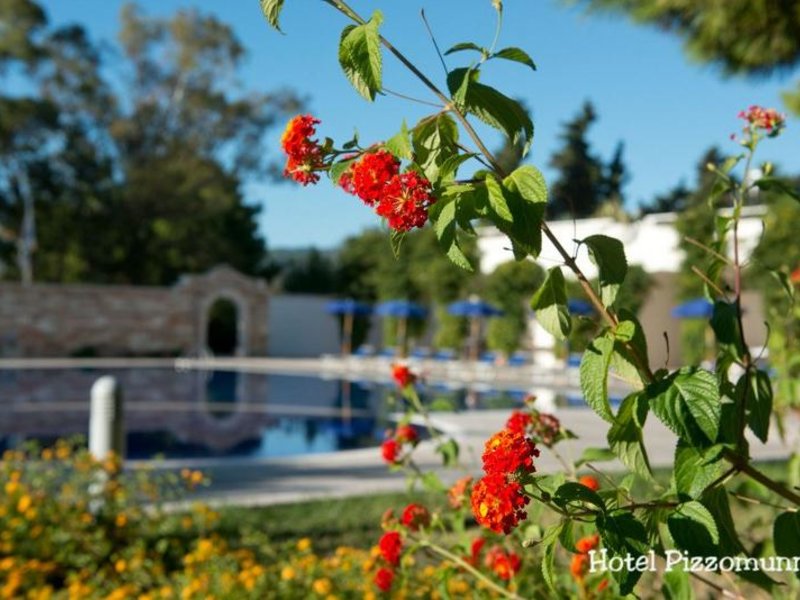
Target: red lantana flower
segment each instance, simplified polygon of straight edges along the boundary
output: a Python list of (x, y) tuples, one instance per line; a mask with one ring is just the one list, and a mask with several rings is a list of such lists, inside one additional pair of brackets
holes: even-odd
[(435, 198), (431, 195), (431, 186), (428, 180), (415, 172), (411, 171), (393, 177), (385, 186), (376, 209), (377, 214), (387, 219), (389, 227), (398, 231), (408, 231), (416, 227), (423, 227), (427, 220), (429, 206), (435, 202)]
[(382, 457), (387, 463), (394, 464), (399, 462), (398, 458), (401, 450), (400, 445), (394, 438), (389, 438), (382, 443), (381, 448)]
[(577, 553), (572, 558), (570, 567), (570, 571), (573, 577), (578, 581), (582, 581), (588, 571), (589, 565), (589, 558), (588, 553), (599, 545), (599, 536), (595, 534), (590, 536), (586, 536), (580, 539), (576, 543), (576, 547)]
[(418, 504), (413, 503), (406, 506), (401, 517), (401, 521), (410, 531), (417, 531), (430, 525), (431, 516), (428, 510), (424, 507)]
[(389, 181), (399, 173), (400, 162), (390, 152), (383, 150), (379, 150), (375, 152), (366, 153), (343, 174), (339, 181), (340, 186), (349, 193), (356, 195), (369, 206), (373, 206), (383, 197), (385, 188)]
[(599, 543), (599, 537), (598, 533), (593, 535), (584, 537), (580, 539), (576, 542), (576, 550), (580, 553), (584, 554), (588, 554), (592, 550), (596, 549)]
[(512, 432), (516, 432), (524, 435), (532, 425), (532, 419), (531, 415), (520, 411), (513, 411), (506, 424), (506, 428)]
[(590, 475), (584, 475), (578, 479), (578, 483), (588, 488), (593, 491), (597, 491), (600, 487), (598, 480), (594, 477)]
[(404, 443), (413, 444), (417, 443), (419, 439), (418, 435), (416, 431), (412, 426), (408, 425), (400, 425), (397, 429), (394, 436), (398, 443)]
[(374, 579), (375, 584), (382, 592), (389, 592), (392, 586), (395, 574), (392, 570), (382, 567), (376, 573)]
[(522, 487), (516, 482), (507, 480), (505, 474), (487, 474), (474, 485), (471, 497), (471, 501), (473, 513), (478, 523), (498, 533), (508, 534), (521, 521), (525, 519), (527, 515), (524, 509), (530, 499), (523, 492)]
[(284, 176), (291, 178), (304, 185), (319, 182), (319, 176), (314, 172), (323, 166), (323, 156), (322, 149), (316, 140), (310, 138), (316, 133), (315, 125), (322, 122), (310, 115), (298, 115), (290, 120), (281, 138), (281, 146), (288, 157), (284, 172)]
[(519, 432), (503, 429), (491, 437), (485, 444), (485, 450), (482, 457), (484, 470), (488, 474), (514, 475), (521, 471), (528, 473), (534, 472), (533, 458), (539, 456), (539, 452), (532, 441)]
[(747, 111), (740, 111), (738, 117), (746, 121), (752, 126), (756, 128), (765, 131), (770, 138), (776, 136), (785, 125), (785, 115), (779, 113), (774, 109), (771, 108), (767, 109), (756, 105), (748, 107)]
[(392, 376), (398, 387), (402, 389), (410, 385), (416, 381), (416, 376), (407, 365), (401, 364), (396, 364), (392, 366)]
[(383, 534), (378, 544), (381, 555), (386, 562), (390, 565), (395, 566), (399, 564), (402, 548), (402, 539), (400, 533), (395, 531), (390, 531)]
[(534, 440), (549, 448), (554, 444), (561, 430), (561, 425), (559, 419), (552, 415), (545, 413), (538, 413), (533, 420), (533, 431), (532, 436)]
[(458, 509), (462, 507), (467, 499), (469, 493), (469, 489), (473, 479), (470, 475), (460, 479), (448, 490), (448, 498), (450, 506), (455, 509)]
[(477, 537), (472, 541), (470, 549), (470, 556), (464, 560), (473, 566), (477, 566), (478, 564), (481, 551), (486, 541), (483, 537)]
[(515, 552), (507, 552), (502, 548), (498, 546), (494, 546), (487, 553), (485, 561), (486, 566), (493, 570), (498, 577), (503, 580), (510, 580), (520, 570), (521, 564), (521, 559)]

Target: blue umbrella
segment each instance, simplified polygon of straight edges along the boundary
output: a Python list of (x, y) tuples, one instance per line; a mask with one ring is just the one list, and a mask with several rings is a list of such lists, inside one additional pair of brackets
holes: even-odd
[(502, 310), (477, 298), (472, 298), (468, 300), (458, 301), (450, 304), (447, 308), (448, 313), (452, 315), (466, 317), (470, 319), (471, 356), (472, 360), (477, 360), (478, 352), (480, 325), (480, 319), (487, 317), (500, 316), (504, 314)]
[(398, 319), (397, 332), (397, 339), (401, 356), (405, 355), (406, 336), (407, 328), (407, 320), (411, 318), (424, 319), (427, 315), (427, 309), (421, 305), (407, 300), (398, 299), (382, 302), (376, 308), (376, 314), (386, 317), (394, 317)]
[(326, 305), (326, 309), (328, 313), (343, 316), (343, 329), (342, 354), (350, 354), (352, 347), (352, 334), (355, 315), (367, 315), (371, 314), (372, 310), (371, 306), (353, 299), (337, 299), (329, 301)]
[(594, 306), (589, 302), (584, 300), (571, 298), (567, 302), (568, 311), (572, 314), (580, 316), (589, 316), (595, 314)]
[(710, 319), (713, 313), (713, 304), (705, 298), (695, 298), (674, 307), (671, 311), (671, 316), (676, 318), (697, 319)]

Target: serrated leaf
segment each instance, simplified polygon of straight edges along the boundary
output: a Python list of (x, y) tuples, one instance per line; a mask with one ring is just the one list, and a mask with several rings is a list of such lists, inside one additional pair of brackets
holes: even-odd
[(721, 412), (721, 403), (717, 379), (711, 372), (691, 367), (674, 373), (665, 379), (652, 384), (646, 388), (650, 401), (650, 407), (659, 419), (678, 436), (699, 445), (706, 446), (715, 441), (719, 431)]
[(634, 393), (624, 398), (607, 436), (609, 447), (625, 466), (635, 473), (647, 479), (652, 479), (652, 472), (649, 462), (649, 458), (644, 443), (642, 430), (647, 416), (648, 406), (646, 397), (641, 393)]
[(536, 203), (547, 204), (548, 194), (546, 183), (543, 175), (538, 169), (530, 165), (522, 165), (516, 169), (504, 179), (503, 183), (506, 188), (516, 192), (525, 200), (531, 203)]
[(441, 199), (433, 205), (429, 213), (429, 217), (433, 223), (435, 232), (440, 245), (450, 260), (462, 269), (472, 272), (473, 268), (468, 259), (461, 249), (457, 238), (456, 227), (456, 213), (458, 197), (449, 200)]
[(400, 131), (385, 142), (384, 147), (391, 153), (398, 158), (401, 159), (411, 160), (413, 156), (412, 148), (410, 140), (410, 134), (405, 121), (403, 120)]
[(489, 205), (499, 219), (506, 221), (508, 225), (513, 224), (513, 215), (506, 199), (505, 192), (501, 183), (496, 180), (491, 174), (486, 178), (485, 182), (488, 194)]
[(486, 54), (488, 52), (483, 48), (475, 43), (469, 42), (462, 42), (454, 45), (446, 51), (445, 51), (444, 55), (449, 55), (457, 52), (469, 50), (473, 50), (478, 52), (482, 54)]
[(719, 551), (722, 556), (734, 556), (747, 552), (739, 538), (733, 519), (726, 489), (718, 486), (704, 493), (701, 500), (703, 504), (709, 511), (712, 515), (719, 530)]
[(579, 369), (581, 387), (586, 403), (602, 418), (610, 423), (614, 423), (614, 417), (608, 400), (608, 373), (614, 345), (614, 339), (605, 334), (594, 339), (583, 353)]
[(664, 583), (662, 590), (665, 600), (694, 600), (695, 597), (691, 585), (688, 573), (684, 571), (680, 566), (671, 566), (671, 568), (665, 572), (663, 577)]
[(742, 343), (742, 339), (738, 317), (738, 310), (735, 304), (722, 301), (716, 301), (713, 307), (713, 311), (710, 323), (718, 342), (724, 351), (730, 353), (731, 357), (741, 359), (746, 351)]
[(588, 247), (590, 259), (598, 268), (598, 273), (601, 297), (604, 305), (609, 306), (613, 303), (627, 273), (627, 262), (622, 242), (617, 239), (600, 234), (589, 236), (581, 241)]
[(690, 498), (697, 499), (709, 485), (718, 479), (725, 472), (725, 465), (717, 448), (713, 447), (707, 450), (696, 448), (681, 440), (680, 439), (676, 447), (673, 475), (673, 480), (678, 496), (684, 499)]
[(691, 501), (679, 505), (676, 509), (667, 519), (668, 528), (677, 547), (688, 552), (692, 556), (713, 556), (718, 553), (719, 533), (715, 520), (707, 508), (697, 501)]
[(640, 363), (643, 368), (649, 368), (649, 360), (647, 343), (643, 328), (634, 314), (627, 309), (622, 308), (617, 312), (623, 328), (623, 337), (627, 337), (629, 324), (633, 324), (634, 328), (633, 333), (629, 340), (625, 342), (617, 337), (611, 362), (611, 372), (636, 389), (642, 389), (647, 379), (647, 374), (640, 371)]
[(374, 101), (376, 94), (382, 89), (382, 64), (380, 35), (378, 29), (382, 19), (381, 11), (375, 11), (371, 19), (362, 25), (350, 25), (344, 28), (341, 36), (339, 48), (339, 63), (348, 79), (359, 94), (369, 101)]
[(605, 503), (599, 495), (585, 486), (576, 482), (571, 481), (563, 484), (558, 488), (553, 496), (553, 502), (563, 507), (572, 502), (583, 502), (591, 504), (605, 511), (606, 507)]
[(284, 0), (260, 0), (260, 4), (262, 12), (270, 25), (279, 32), (282, 32), (280, 28), (279, 21), (280, 14), (283, 8)]
[(555, 544), (561, 532), (562, 526), (562, 522), (550, 527), (546, 530), (541, 542), (543, 550), (542, 566), (541, 566), (543, 578), (548, 588), (553, 592), (557, 594), (557, 589), (555, 584), (556, 578), (554, 570), (554, 558)]
[[(624, 558), (629, 555), (635, 558), (642, 555), (650, 549), (647, 538), (647, 533), (643, 524), (636, 519), (633, 514), (627, 512), (622, 514), (607, 515), (599, 514), (597, 520), (597, 529), (610, 556), (620, 556)], [(620, 586), (620, 593), (624, 596), (630, 593), (643, 572), (635, 569), (630, 570), (622, 569), (612, 571), (612, 575)]]
[(445, 182), (452, 181), (457, 174), (458, 168), (464, 163), (478, 155), (470, 152), (447, 157), (442, 163), (439, 169), (439, 174), (440, 182)]
[(478, 82), (479, 71), (472, 69), (460, 68), (452, 71), (448, 74), (447, 81), (451, 96), (459, 108), (474, 115), (483, 122), (501, 131), (515, 144), (524, 139), (523, 155), (527, 154), (533, 139), (534, 127), (529, 115), (520, 103), (508, 97), (491, 87)]
[(527, 53), (521, 49), (516, 47), (507, 47), (491, 55), (491, 58), (498, 58), (517, 62), (528, 66), (535, 71), (536, 67), (535, 63)]
[(412, 144), (414, 160), (423, 170), (426, 176), (432, 183), (439, 180), (440, 166), (448, 159), (459, 154), (457, 145), (459, 132), (455, 122), (448, 114), (438, 114), (421, 119), (412, 130)]
[(531, 307), (536, 313), (536, 318), (545, 330), (558, 339), (565, 339), (571, 329), (571, 320), (567, 305), (566, 287), (563, 275), (559, 267), (554, 267), (548, 270), (545, 280), (534, 295), (531, 301)]

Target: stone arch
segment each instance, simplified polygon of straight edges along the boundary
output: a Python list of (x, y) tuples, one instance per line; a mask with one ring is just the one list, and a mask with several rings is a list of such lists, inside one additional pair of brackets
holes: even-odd
[(236, 342), (232, 352), (222, 355), (239, 356), (247, 356), (249, 326), (248, 319), (248, 302), (236, 290), (223, 288), (215, 290), (204, 299), (200, 310), (202, 322), (200, 331), (202, 338), (202, 348), (205, 354), (216, 354), (211, 347), (210, 330), (212, 323), (212, 312), (219, 303), (228, 303), (235, 309), (235, 338)]

